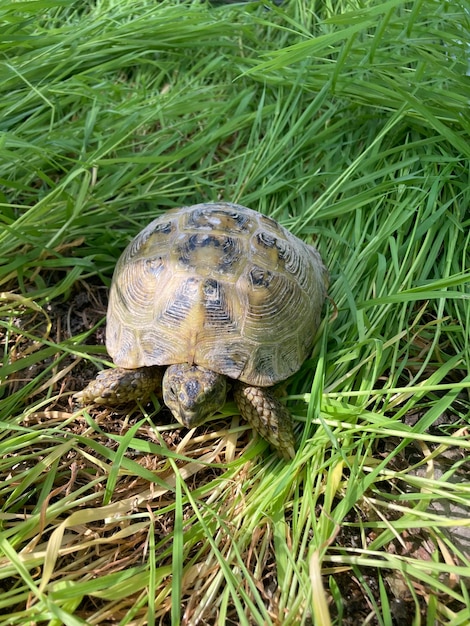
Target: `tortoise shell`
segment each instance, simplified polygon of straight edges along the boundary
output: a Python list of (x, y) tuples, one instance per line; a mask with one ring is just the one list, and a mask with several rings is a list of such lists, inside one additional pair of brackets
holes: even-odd
[(269, 386), (285, 379), (298, 370), (311, 350), (327, 288), (327, 272), (316, 249), (303, 242), (272, 219), (242, 206), (226, 203), (196, 205), (170, 210), (153, 221), (134, 238), (118, 261), (111, 286), (107, 323), (107, 348), (116, 365), (131, 369), (146, 366), (184, 363), (195, 364), (251, 385)]

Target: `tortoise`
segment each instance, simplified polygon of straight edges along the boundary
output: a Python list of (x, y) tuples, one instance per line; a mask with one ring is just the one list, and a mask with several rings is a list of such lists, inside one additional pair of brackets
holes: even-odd
[(273, 219), (240, 205), (218, 202), (173, 209), (156, 218), (133, 239), (117, 262), (110, 291), (107, 318), (106, 347), (117, 368), (102, 371), (76, 398), (81, 405), (92, 402), (113, 405), (137, 400), (146, 401), (154, 391), (163, 395), (163, 401), (180, 424), (188, 428), (198, 426), (223, 406), (230, 385), (241, 415), (287, 460), (295, 455), (295, 442), (291, 415), (270, 388), (297, 372), (311, 351), (320, 320), (328, 283), (328, 273), (317, 250), (296, 237)]

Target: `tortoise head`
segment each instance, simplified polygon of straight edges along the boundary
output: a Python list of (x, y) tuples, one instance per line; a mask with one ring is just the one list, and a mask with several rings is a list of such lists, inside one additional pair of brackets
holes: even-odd
[(176, 364), (168, 367), (164, 375), (162, 384), (163, 398), (166, 405), (180, 424), (188, 428), (192, 428), (201, 424), (224, 405), (226, 399), (227, 385), (225, 376), (199, 366), (186, 364)]

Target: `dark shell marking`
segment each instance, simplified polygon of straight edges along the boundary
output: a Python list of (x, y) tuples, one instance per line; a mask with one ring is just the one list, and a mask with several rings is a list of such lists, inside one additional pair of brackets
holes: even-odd
[(107, 333), (107, 348), (115, 363), (123, 368), (184, 363), (196, 364), (252, 385), (268, 386), (286, 378), (298, 369), (311, 350), (326, 292), (327, 272), (317, 251), (294, 236), (272, 219), (244, 207), (226, 203), (198, 205), (172, 210), (152, 222), (129, 244), (117, 264), (110, 293)]

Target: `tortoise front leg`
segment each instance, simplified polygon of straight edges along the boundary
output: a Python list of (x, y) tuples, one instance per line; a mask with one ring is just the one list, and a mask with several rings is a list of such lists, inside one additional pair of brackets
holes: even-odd
[(272, 445), (284, 459), (289, 460), (295, 456), (295, 440), (291, 415), (287, 409), (273, 394), (270, 390), (237, 382), (234, 386), (234, 397), (242, 417), (248, 421), (258, 433)]
[(124, 404), (134, 401), (147, 401), (153, 391), (161, 397), (161, 386), (164, 368), (155, 366), (132, 369), (117, 368), (104, 370), (99, 373), (96, 378), (89, 383), (87, 387), (73, 396), (80, 406), (90, 403), (104, 404), (112, 406)]

